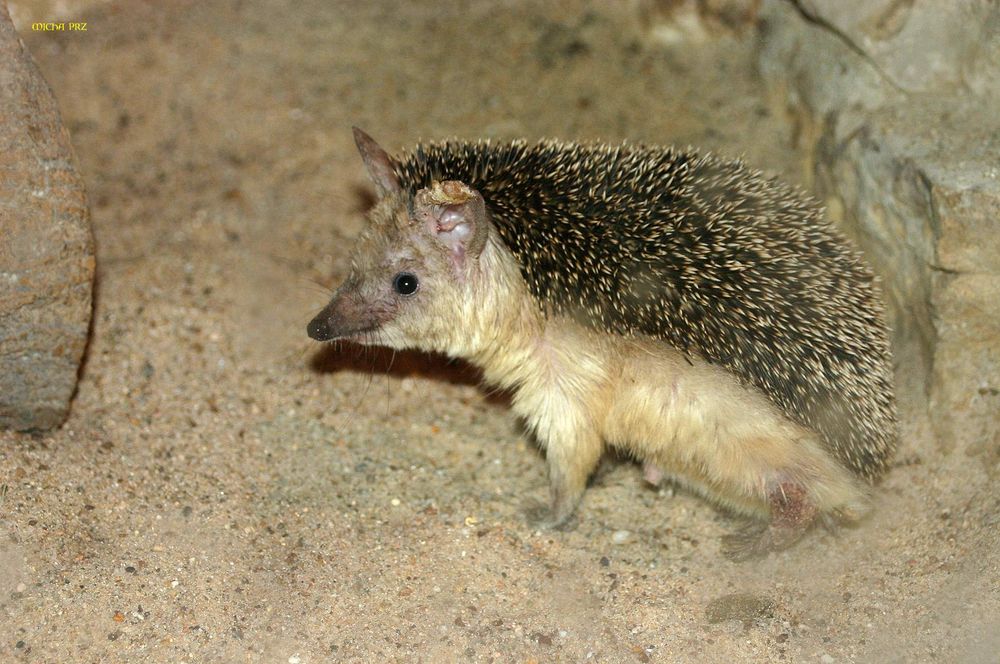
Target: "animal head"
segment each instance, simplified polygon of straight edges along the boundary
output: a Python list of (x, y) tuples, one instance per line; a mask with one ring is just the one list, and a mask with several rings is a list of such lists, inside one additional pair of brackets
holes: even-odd
[(307, 326), (307, 333), (313, 339), (323, 341), (342, 339), (391, 347), (449, 351), (457, 328), (468, 314), (474, 297), (474, 283), (483, 270), (479, 262), (491, 232), (483, 196), (465, 184), (457, 181), (437, 182), (413, 194), (401, 185), (392, 158), (366, 133), (355, 127), (353, 136), (379, 197), (353, 250), (350, 274), (327, 305)]

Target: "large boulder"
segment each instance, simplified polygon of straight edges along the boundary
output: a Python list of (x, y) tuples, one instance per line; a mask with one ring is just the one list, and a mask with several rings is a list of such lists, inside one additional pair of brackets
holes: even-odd
[(1000, 4), (980, 0), (956, 3), (918, 3), (889, 0), (767, 0), (762, 7), (759, 67), (781, 107), (788, 111), (806, 154), (813, 188), (824, 197), (832, 216), (859, 243), (883, 280), (889, 307), (905, 414), (912, 419), (926, 413), (942, 449), (980, 457), (992, 468), (1000, 461), (1000, 238), (1000, 67)]
[(16, 33), (4, 3), (0, 1), (0, 427), (22, 430), (42, 430), (58, 426), (66, 418), (88, 336), (95, 262), (85, 189), (76, 167), (68, 134), (62, 123), (54, 96)]

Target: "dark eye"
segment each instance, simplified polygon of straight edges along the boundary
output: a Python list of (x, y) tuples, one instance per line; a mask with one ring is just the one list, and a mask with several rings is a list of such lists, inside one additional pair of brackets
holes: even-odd
[(393, 286), (395, 291), (401, 295), (406, 296), (411, 295), (416, 292), (419, 283), (417, 277), (411, 273), (403, 272), (398, 274), (394, 277)]

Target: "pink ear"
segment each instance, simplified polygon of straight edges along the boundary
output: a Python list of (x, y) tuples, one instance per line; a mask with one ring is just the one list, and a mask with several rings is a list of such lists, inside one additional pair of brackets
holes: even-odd
[(485, 246), (488, 232), (485, 203), (481, 195), (463, 183), (456, 181), (447, 181), (442, 183), (434, 182), (431, 187), (420, 190), (414, 199), (414, 217), (425, 225), (426, 230), (450, 250), (453, 255), (459, 262), (468, 256), (477, 258)]
[(401, 192), (401, 187), (395, 173), (393, 161), (389, 155), (378, 145), (374, 139), (358, 127), (353, 127), (353, 131), (355, 142), (367, 169), (381, 197)]

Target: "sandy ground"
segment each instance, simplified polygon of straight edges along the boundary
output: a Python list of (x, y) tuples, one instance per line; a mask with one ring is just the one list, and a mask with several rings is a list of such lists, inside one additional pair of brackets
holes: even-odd
[(1000, 649), (1000, 506), (991, 475), (978, 458), (951, 455), (907, 420), (897, 463), (880, 489), (872, 518), (835, 536), (820, 531), (787, 553), (737, 565), (720, 556), (719, 538), (739, 524), (693, 495), (645, 487), (635, 464), (619, 459), (604, 465), (570, 532), (537, 533), (524, 524), (524, 504), (545, 495), (544, 461), (499, 399), (484, 396), (471, 369), (435, 357), (333, 352), (306, 340), (304, 326), (345, 272), (351, 241), (373, 196), (351, 142), (350, 125), (359, 124), (393, 150), (422, 138), (500, 136), (624, 139), (704, 145), (800, 180), (792, 132), (766, 106), (752, 68), (752, 43), (727, 37), (700, 47), (657, 44), (631, 12), (577, 2), (511, 3), (275, 2), (167, 2), (100, 5), (82, 11), (87, 33), (25, 34), (59, 100), (89, 189), (99, 253), (99, 279), (93, 335), (72, 415), (64, 429), (48, 435), (0, 435), (0, 660), (42, 662), (602, 661), (607, 662), (997, 662)]

